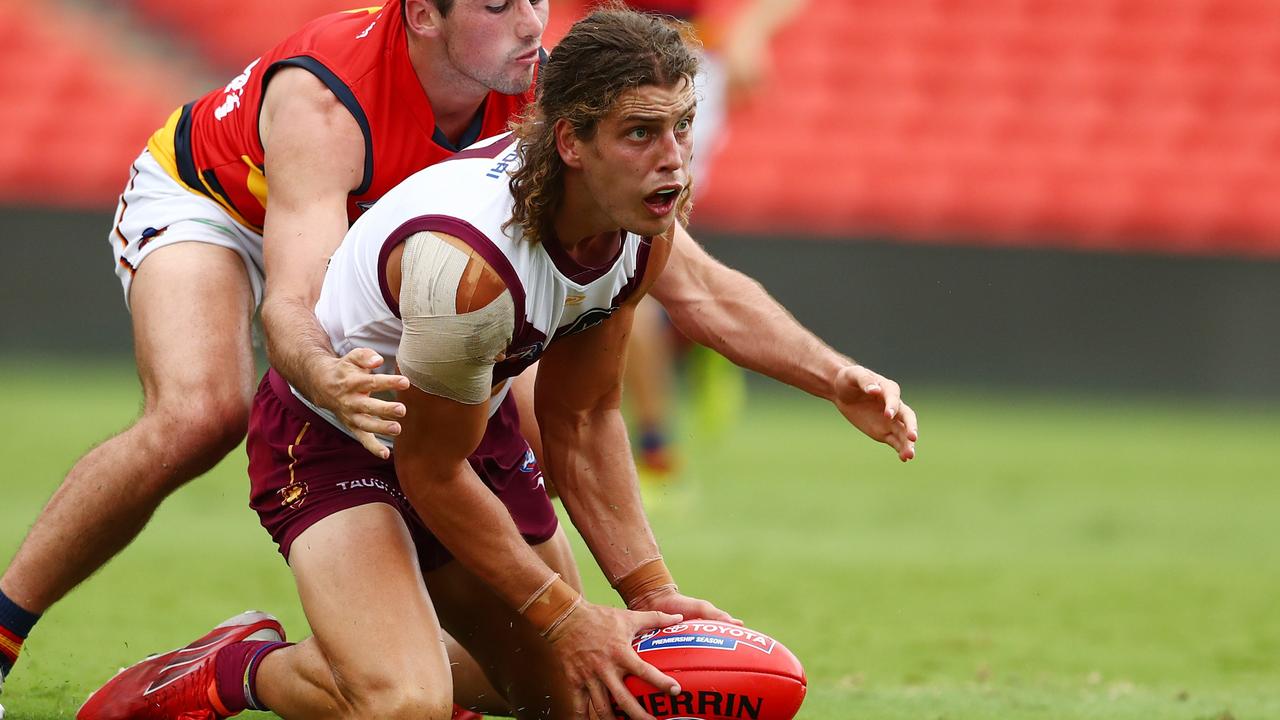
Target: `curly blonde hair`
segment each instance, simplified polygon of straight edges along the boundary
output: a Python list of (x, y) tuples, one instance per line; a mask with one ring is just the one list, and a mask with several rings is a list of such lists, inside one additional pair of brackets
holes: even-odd
[[(520, 225), (527, 240), (538, 243), (553, 235), (553, 217), (563, 201), (565, 166), (557, 148), (554, 130), (560, 118), (568, 121), (577, 137), (587, 140), (593, 139), (598, 125), (625, 91), (647, 85), (669, 86), (683, 78), (691, 84), (699, 66), (699, 45), (689, 25), (672, 19), (625, 9), (619, 2), (610, 2), (575, 24), (540, 70), (536, 100), (513, 127), (522, 163), (512, 175), (509, 186), (515, 201), (510, 225)], [(679, 218), (688, 219), (691, 182), (679, 200)]]

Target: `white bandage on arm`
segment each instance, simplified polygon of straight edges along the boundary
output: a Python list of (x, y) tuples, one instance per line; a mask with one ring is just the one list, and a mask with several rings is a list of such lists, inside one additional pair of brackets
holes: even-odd
[(511, 341), (514, 328), (514, 306), (509, 289), (505, 290), (486, 306), (474, 311), (458, 315), (456, 301), (458, 289), (469, 260), (468, 255), (427, 231), (407, 238), (402, 259), (400, 305), (403, 330), (397, 357), (400, 370), (414, 386), (426, 392), (468, 404), (487, 402), (491, 394), (493, 367), (499, 354), (505, 351)]

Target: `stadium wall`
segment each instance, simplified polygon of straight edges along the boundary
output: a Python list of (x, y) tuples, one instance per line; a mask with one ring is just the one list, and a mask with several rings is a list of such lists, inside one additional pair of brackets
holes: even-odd
[[(901, 244), (872, 238), (851, 242), (781, 237), (700, 236), (715, 256), (757, 278), (802, 320), (831, 344), (903, 382), (1193, 395), (1223, 393), (1242, 398), (1280, 399), (1280, 261)], [(132, 347), (129, 325), (105, 236), (111, 222), (108, 214), (0, 208), (5, 238), (0, 279), (0, 354), (19, 359), (53, 355), (83, 359), (128, 357)]]

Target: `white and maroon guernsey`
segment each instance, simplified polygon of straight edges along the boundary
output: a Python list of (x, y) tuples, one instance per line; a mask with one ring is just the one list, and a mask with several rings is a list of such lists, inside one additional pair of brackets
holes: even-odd
[[(585, 267), (571, 258), (555, 239), (536, 244), (526, 240), (518, 225), (503, 229), (513, 210), (509, 173), (520, 165), (514, 137), (508, 133), (481, 141), (450, 158), (410, 176), (384, 196), (353, 224), (331, 259), (315, 311), (338, 356), (360, 347), (374, 349), (386, 359), (382, 371), (393, 372), (402, 330), (398, 302), (388, 291), (384, 270), (386, 257), (409, 236), (424, 231), (448, 234), (463, 240), (495, 269), (511, 292), (515, 311), (513, 339), (506, 352), (506, 359), (495, 366), (494, 381), (502, 387), (490, 400), (490, 414), (497, 409), (513, 377), (536, 361), (551, 340), (588, 329), (609, 317), (640, 284), (651, 248), (650, 239), (624, 231), (616, 257), (601, 267)], [(346, 431), (330, 412), (311, 406), (331, 423)]]

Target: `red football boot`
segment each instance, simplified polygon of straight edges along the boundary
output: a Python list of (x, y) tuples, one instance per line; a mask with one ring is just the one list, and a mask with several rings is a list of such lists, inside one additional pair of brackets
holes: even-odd
[(484, 720), (484, 716), (455, 704), (451, 718), (451, 720)]
[(214, 658), (218, 651), (233, 643), (246, 640), (283, 641), (285, 635), (281, 624), (270, 614), (248, 611), (223, 622), (201, 638), (182, 648), (148, 658), (123, 670), (90, 696), (77, 713), (77, 720), (216, 720), (231, 716), (218, 698), (214, 684)]

